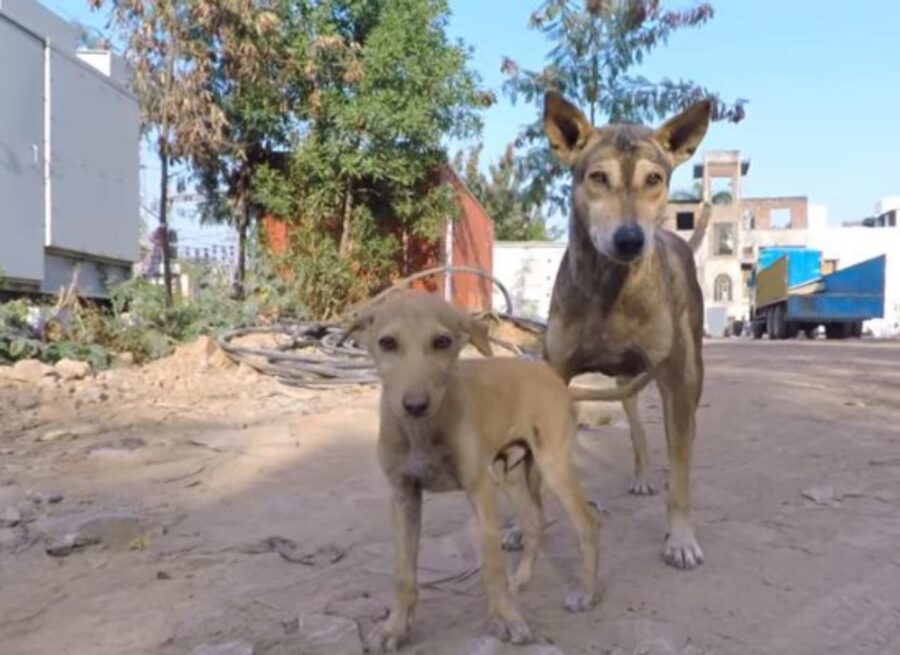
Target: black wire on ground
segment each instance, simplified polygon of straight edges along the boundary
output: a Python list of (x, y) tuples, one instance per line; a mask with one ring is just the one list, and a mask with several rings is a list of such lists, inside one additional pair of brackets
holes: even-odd
[[(507, 311), (499, 314), (489, 313), (498, 320), (510, 323), (539, 336), (546, 331), (546, 324), (540, 321), (514, 315), (511, 296), (505, 286), (494, 276), (479, 268), (458, 266), (444, 266), (426, 270), (406, 278), (349, 311), (337, 320), (329, 322), (305, 322), (272, 326), (235, 329), (222, 334), (218, 339), (218, 345), (233, 362), (249, 366), (262, 374), (273, 376), (288, 385), (307, 388), (332, 388), (350, 385), (366, 385), (377, 384), (378, 380), (373, 364), (366, 350), (347, 336), (344, 324), (359, 311), (382, 301), (391, 294), (407, 287), (414, 281), (443, 273), (460, 273), (473, 274), (490, 280), (503, 295)], [(242, 346), (231, 342), (235, 339), (254, 334), (275, 334), (287, 337), (289, 341), (275, 349)], [(493, 343), (520, 356), (526, 356), (516, 345), (492, 338)]]

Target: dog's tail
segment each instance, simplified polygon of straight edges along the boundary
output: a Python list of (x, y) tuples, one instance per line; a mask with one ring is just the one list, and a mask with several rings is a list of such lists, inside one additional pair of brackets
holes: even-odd
[(709, 222), (711, 215), (711, 205), (708, 203), (704, 203), (701, 212), (700, 218), (693, 232), (688, 240), (688, 244), (692, 251), (696, 253), (704, 238)]
[(570, 393), (574, 401), (593, 401), (612, 402), (621, 401), (631, 397), (638, 393), (649, 383), (652, 378), (651, 373), (645, 372), (629, 380), (627, 384), (613, 388), (599, 389), (580, 387), (570, 387)]

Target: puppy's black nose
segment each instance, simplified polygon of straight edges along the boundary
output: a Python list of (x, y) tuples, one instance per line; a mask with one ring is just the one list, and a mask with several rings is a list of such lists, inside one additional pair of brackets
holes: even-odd
[(613, 242), (617, 255), (626, 260), (633, 259), (639, 255), (643, 249), (645, 241), (644, 232), (638, 225), (631, 223), (620, 226), (613, 235)]
[(408, 414), (414, 417), (421, 417), (426, 413), (429, 406), (430, 400), (429, 394), (424, 391), (411, 391), (404, 394), (402, 401), (404, 408)]

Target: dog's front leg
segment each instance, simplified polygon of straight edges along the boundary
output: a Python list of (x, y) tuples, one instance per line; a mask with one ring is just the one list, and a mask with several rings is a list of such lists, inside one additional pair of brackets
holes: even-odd
[(493, 630), (504, 641), (508, 640), (516, 644), (527, 643), (531, 638), (530, 629), (519, 613), (510, 589), (500, 538), (495, 492), (493, 481), (484, 474), (469, 493), (479, 524), (482, 535), (482, 579), (488, 598)]
[(696, 369), (689, 359), (684, 366), (669, 365), (662, 370), (658, 382), (663, 405), (670, 469), (669, 489), (667, 502), (668, 518), (668, 528), (663, 551), (663, 559), (673, 567), (681, 569), (692, 569), (704, 562), (704, 555), (696, 539), (690, 518), (691, 504), (691, 465), (696, 422), (695, 417), (699, 395)]
[(400, 646), (407, 635), (417, 599), (417, 564), (421, 526), (422, 491), (418, 485), (406, 481), (393, 489), (392, 508), (392, 518), (394, 538), (395, 599), (388, 618), (382, 623), (377, 625), (367, 640), (367, 651), (382, 652), (395, 652)]

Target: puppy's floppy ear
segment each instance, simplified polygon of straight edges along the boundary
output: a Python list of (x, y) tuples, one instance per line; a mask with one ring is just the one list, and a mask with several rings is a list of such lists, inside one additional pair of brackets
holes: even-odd
[(713, 106), (711, 100), (705, 100), (693, 104), (676, 116), (665, 122), (656, 132), (656, 139), (664, 149), (672, 154), (676, 165), (680, 164), (690, 158), (695, 152), (705, 135), (711, 118)]
[(480, 319), (470, 316), (466, 318), (465, 326), (465, 330), (469, 337), (469, 341), (480, 353), (486, 357), (492, 357), (493, 353), (490, 341), (489, 324), (489, 319)]
[(543, 118), (544, 130), (554, 154), (567, 166), (573, 166), (578, 155), (584, 147), (593, 131), (593, 127), (585, 115), (576, 107), (555, 91), (546, 92)]

